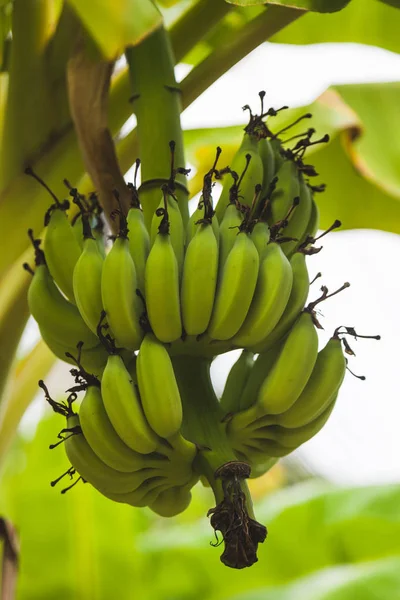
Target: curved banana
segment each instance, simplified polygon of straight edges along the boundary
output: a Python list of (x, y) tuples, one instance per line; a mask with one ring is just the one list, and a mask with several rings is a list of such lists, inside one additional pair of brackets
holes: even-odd
[(103, 308), (101, 289), (102, 272), (104, 257), (100, 251), (98, 243), (92, 234), (87, 215), (83, 215), (83, 236), (84, 240), (82, 252), (75, 266), (73, 274), (73, 287), (76, 304), (83, 319), (89, 328), (96, 333)]
[(311, 313), (306, 310), (300, 316), (287, 336), (281, 351), (276, 361), (261, 387), (257, 402), (266, 415), (271, 415), (283, 413), (291, 407), (298, 398), (309, 380), (317, 358), (318, 346), (318, 337)]
[(237, 208), (235, 202), (231, 202), (226, 208), (219, 226), (219, 271), (221, 272), (223, 267), (230, 252), (235, 243), (241, 225), (243, 221), (243, 216)]
[[(106, 365), (108, 358), (108, 354), (101, 343), (96, 346), (86, 349), (84, 344), (81, 350), (81, 359), (80, 361), (84, 369), (89, 373), (97, 376), (101, 375)], [(66, 355), (75, 356), (77, 352), (77, 346), (68, 346), (53, 339), (52, 334), (53, 332), (48, 330), (45, 324), (39, 327), (40, 333), (43, 340), (55, 356), (61, 360), (74, 365), (76, 364), (74, 360)]]
[(278, 243), (269, 243), (262, 257), (254, 296), (245, 320), (232, 342), (240, 347), (251, 347), (260, 342), (271, 333), (279, 321), (287, 305), (291, 291), (293, 279), (293, 272), (290, 264)]
[[(270, 206), (270, 210), (271, 214), (270, 219), (270, 224), (272, 225), (285, 218), (295, 198), (299, 196), (300, 190), (298, 173), (298, 169), (296, 164), (293, 160), (285, 159), (276, 174), (278, 180), (275, 188), (271, 195)], [(284, 234), (286, 237), (286, 232)]]
[(235, 413), (228, 423), (227, 428), (227, 432), (230, 440), (234, 448), (236, 448), (239, 440), (247, 439), (248, 435), (248, 430), (263, 424), (268, 417), (265, 417), (265, 412), (257, 402), (258, 397), (261, 387), (271, 371), (279, 355), (282, 344), (280, 344), (263, 354), (259, 354), (254, 363), (249, 376), (240, 397), (239, 409), (241, 412)]
[(213, 309), (218, 272), (218, 244), (211, 223), (205, 222), (197, 226), (197, 231), (187, 247), (184, 261), (181, 288), (181, 303), (183, 327), (188, 335), (197, 335), (203, 333), (207, 329)]
[[(204, 219), (203, 195), (201, 197), (198, 206), (189, 218), (186, 230), (186, 239), (185, 243), (187, 249), (198, 228), (198, 222)], [(217, 243), (219, 243), (219, 223), (216, 217), (211, 218), (211, 223), (216, 239)]]
[[(147, 479), (153, 477), (162, 476), (162, 471), (150, 468), (143, 469), (129, 473), (124, 473), (111, 468), (101, 461), (91, 448), (82, 433), (77, 433), (66, 438), (65, 443), (65, 447), (68, 458), (74, 468), (84, 480), (90, 483), (102, 493), (121, 493), (134, 492)], [(73, 429), (79, 427), (79, 418), (76, 414), (67, 418), (67, 429)]]
[(143, 311), (142, 301), (136, 293), (137, 285), (136, 269), (130, 252), (128, 238), (122, 231), (104, 260), (101, 282), (101, 290), (103, 306), (107, 316), (107, 321), (118, 346), (132, 350), (138, 350), (143, 336), (143, 330), (140, 323), (140, 317)]
[(175, 341), (182, 336), (182, 330), (181, 311), (179, 293), (179, 271), (178, 262), (170, 239), (168, 217), (165, 213), (159, 227), (159, 231), (155, 239), (146, 263), (145, 274), (145, 292), (147, 313), (152, 329), (159, 340), (166, 343)]
[(265, 197), (269, 189), (272, 180), (275, 174), (276, 168), (275, 152), (274, 151), (271, 142), (266, 138), (262, 138), (259, 142), (258, 149), (259, 147), (259, 152), (263, 165), (263, 176), (262, 183), (261, 198)]
[(113, 427), (123, 442), (131, 449), (142, 454), (147, 454), (156, 451), (159, 441), (146, 419), (138, 392), (132, 382), (129, 374), (121, 357), (115, 354), (109, 356), (101, 381), (101, 392), (105, 409)]
[(64, 297), (55, 284), (51, 276), (43, 257), (43, 262), (37, 261), (37, 265), (28, 291), (28, 300), (29, 310), (39, 326), (51, 332), (52, 337), (58, 344), (76, 348), (77, 342), (83, 342), (86, 349), (96, 347), (100, 341), (87, 326), (80, 315), (78, 308)]
[(340, 339), (335, 336), (330, 339), (326, 345), (318, 354), (316, 362), (310, 378), (301, 394), (289, 410), (277, 416), (275, 420), (276, 424), (288, 428), (296, 428), (304, 426), (318, 417), (331, 403), (332, 399), (336, 396), (345, 376), (346, 370), (346, 363)]
[(142, 406), (148, 422), (157, 435), (168, 439), (179, 431), (182, 423), (182, 406), (181, 399), (173, 368), (169, 354), (163, 345), (151, 334), (147, 334), (142, 342), (137, 359), (137, 374)]
[(100, 387), (89, 385), (79, 409), (79, 415), (80, 425), (86, 440), (97, 456), (108, 466), (118, 471), (125, 472), (131, 472), (146, 468), (154, 467), (162, 469), (166, 459), (161, 456), (153, 458), (141, 454), (134, 451), (123, 442), (114, 429), (108, 416), (103, 403)]
[(45, 225), (47, 225), (46, 234), (44, 242), (44, 249), (49, 270), (53, 278), (57, 285), (69, 300), (74, 302), (73, 278), (73, 271), (81, 253), (81, 246), (78, 242), (75, 235), (71, 224), (62, 205), (57, 200), (57, 204), (53, 205), (46, 214)]
[(283, 151), (282, 143), (278, 137), (272, 137), (270, 140), (270, 145), (272, 149), (274, 156), (274, 162), (275, 174), (278, 172), (283, 163), (284, 163), (285, 159), (282, 153)]
[(178, 203), (168, 190), (164, 190), (165, 198), (161, 199), (159, 206), (152, 219), (150, 236), (151, 238), (151, 244), (153, 245), (158, 237), (160, 223), (157, 211), (165, 208), (165, 201), (168, 214), (170, 239), (177, 261), (179, 273), (180, 273), (183, 265), (184, 254), (185, 232), (181, 213), (179, 208)]
[(81, 252), (81, 245), (77, 240), (71, 224), (68, 219), (66, 212), (70, 205), (68, 199), (61, 203), (52, 191), (42, 179), (29, 167), (25, 171), (26, 174), (32, 177), (47, 191), (54, 201), (47, 211), (45, 216), (44, 225), (47, 226), (44, 247), (48, 267), (52, 277), (65, 296), (72, 302), (74, 302), (73, 282), (73, 270)]
[(270, 239), (270, 230), (268, 224), (262, 220), (258, 220), (254, 226), (251, 232), (250, 236), (255, 245), (257, 250), (259, 254), (260, 263), (263, 257)]
[(234, 245), (225, 262), (217, 290), (214, 309), (208, 331), (209, 335), (215, 340), (226, 340), (232, 338), (239, 330), (245, 319), (253, 297), (257, 281), (259, 266), (259, 257), (256, 247), (248, 234), (243, 231), (238, 234)]
[(280, 446), (292, 451), (316, 435), (320, 431), (327, 421), (333, 410), (336, 401), (337, 393), (332, 398), (329, 404), (319, 416), (304, 426), (290, 429), (282, 426), (276, 425), (267, 426), (254, 431), (252, 439), (258, 443), (260, 439), (271, 440)]
[(157, 514), (163, 517), (172, 517), (184, 512), (191, 502), (191, 492), (188, 486), (175, 486), (161, 492), (153, 502), (148, 505), (150, 509)]
[(291, 291), (286, 307), (279, 321), (272, 331), (260, 342), (251, 348), (255, 352), (266, 352), (272, 347), (288, 332), (303, 309), (307, 300), (309, 289), (309, 277), (306, 264), (306, 258), (303, 253), (297, 252), (291, 258), (290, 263), (293, 274), (293, 279)]
[(227, 413), (232, 413), (237, 412), (242, 409), (241, 404), (241, 398), (247, 382), (254, 366), (254, 353), (244, 349), (237, 360), (231, 368), (227, 377), (223, 392), (220, 401), (221, 408)]
[(168, 483), (165, 483), (164, 477), (158, 476), (154, 476), (144, 480), (138, 488), (132, 492), (122, 493), (100, 492), (107, 498), (118, 503), (123, 503), (135, 507), (144, 507), (149, 506), (158, 498), (159, 494), (169, 488)]
[(288, 224), (284, 229), (283, 236), (295, 238), (296, 239), (282, 243), (282, 250), (287, 256), (291, 256), (297, 249), (305, 235), (307, 235), (307, 231), (310, 220), (312, 208), (312, 202), (311, 191), (301, 175), (299, 178), (300, 185), (299, 192), (299, 203), (295, 208), (289, 219)]
[(308, 237), (313, 238), (317, 232), (319, 225), (320, 219), (319, 210), (311, 192), (312, 201), (311, 206), (311, 212), (309, 221), (307, 225), (306, 231), (301, 241), (302, 244), (304, 244)]
[[(251, 132), (245, 132), (241, 145), (234, 157), (231, 166), (231, 170), (242, 176), (238, 182), (237, 188), (241, 203), (245, 205), (250, 206), (253, 200), (255, 187), (263, 182), (263, 162), (259, 152), (259, 137)], [(216, 214), (219, 221), (221, 223), (226, 206), (230, 200), (231, 187), (226, 180), (216, 207)]]
[(127, 225), (129, 233), (128, 237), (129, 243), (129, 248), (136, 270), (137, 286), (143, 294), (145, 290), (144, 285), (144, 277), (146, 261), (150, 251), (150, 237), (144, 221), (143, 213), (139, 206), (132, 206), (129, 211), (127, 217)]

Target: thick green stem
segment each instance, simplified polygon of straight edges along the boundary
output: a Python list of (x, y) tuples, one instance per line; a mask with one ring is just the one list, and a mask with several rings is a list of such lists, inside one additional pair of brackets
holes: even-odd
[[(238, 461), (226, 434), (226, 427), (222, 420), (224, 413), (221, 409), (213, 388), (210, 376), (210, 361), (199, 357), (181, 356), (172, 357), (174, 368), (183, 404), (183, 425), (182, 429), (183, 435), (199, 446), (200, 450), (195, 462), (195, 468), (206, 477), (213, 489), (218, 504), (223, 498), (221, 480), (215, 477), (215, 471), (226, 463), (232, 461)], [(249, 511), (252, 515), (252, 502), (246, 483), (244, 479), (241, 486), (246, 498)]]
[(220, 46), (208, 57), (193, 69), (182, 82), (181, 86), (184, 99), (184, 108), (189, 105), (215, 81), (258, 46), (283, 28), (307, 12), (306, 11), (280, 6), (271, 5), (262, 13), (231, 38), (231, 42)]
[[(175, 144), (175, 167), (184, 167), (183, 135), (180, 122), (181, 102), (181, 94), (176, 82), (174, 72), (174, 58), (168, 34), (163, 27), (158, 29), (137, 46), (128, 49), (126, 54), (129, 67), (133, 91), (132, 103), (137, 119), (137, 132), (141, 161), (142, 190), (140, 195), (146, 223), (149, 228), (152, 217), (161, 200), (160, 184), (170, 178), (171, 170), (171, 156), (169, 142), (173, 140)], [(179, 205), (184, 223), (188, 218), (188, 195), (185, 191), (186, 184), (184, 175), (178, 175), (176, 180), (179, 185), (176, 191)]]

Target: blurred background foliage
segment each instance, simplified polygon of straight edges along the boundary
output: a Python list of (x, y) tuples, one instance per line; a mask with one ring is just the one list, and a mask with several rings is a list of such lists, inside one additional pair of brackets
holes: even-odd
[(258, 518), (268, 525), (269, 537), (259, 550), (259, 562), (250, 569), (239, 571), (230, 570), (219, 562), (217, 549), (209, 545), (215, 542), (205, 514), (213, 501), (211, 492), (200, 484), (194, 489), (193, 500), (188, 510), (171, 520), (158, 517), (148, 509), (135, 509), (109, 501), (88, 485), (80, 483), (63, 495), (59, 492), (70, 483), (64, 478), (53, 489), (49, 484), (69, 467), (62, 447), (48, 450), (63, 422), (63, 418), (46, 412), (36, 431), (27, 436), (19, 436), (7, 460), (0, 495), (0, 511), (12, 520), (20, 533), (21, 555), (18, 598), (37, 600), (70, 599), (148, 598), (154, 600), (227, 600), (236, 597), (241, 600), (276, 599), (283, 600), (396, 599), (400, 582), (400, 486), (394, 485), (338, 489), (321, 479), (310, 479), (289, 485), (286, 467), (278, 465), (260, 479), (251, 482)]
[[(146, 509), (134, 509), (108, 501), (86, 485), (80, 484), (64, 495), (60, 494), (63, 482), (53, 489), (49, 483), (69, 467), (62, 449), (48, 450), (62, 424), (47, 412), (37, 427), (14, 437), (20, 419), (35, 395), (38, 379), (46, 376), (54, 360), (41, 341), (14, 356), (28, 317), (25, 294), (29, 280), (20, 265), (31, 257), (25, 230), (31, 225), (39, 232), (49, 197), (22, 174), (25, 165), (33, 165), (57, 194), (65, 194), (62, 181), (65, 176), (84, 193), (94, 188), (81, 158), (68, 103), (66, 68), (77, 31), (83, 26), (101, 60), (118, 59), (127, 45), (136, 44), (163, 22), (168, 28), (177, 63), (184, 63), (189, 69), (181, 84), (183, 109), (189, 106), (204, 90), (263, 42), (294, 44), (354, 42), (400, 52), (400, 3), (396, 0), (282, 0), (269, 3), (262, 0), (164, 0), (156, 5), (150, 0), (97, 0), (0, 0), (0, 218), (2, 225), (2, 243), (8, 250), (0, 254), (0, 462), (1, 466), (0, 512), (14, 523), (22, 542), (17, 597), (22, 600), (141, 598), (156, 600), (340, 600), (400, 600), (400, 485), (339, 489), (317, 478), (299, 482), (300, 470), (285, 460), (263, 477), (251, 482), (260, 521), (268, 524), (269, 537), (260, 550), (259, 563), (247, 571), (233, 572), (220, 564), (205, 514), (213, 500), (210, 491), (198, 484), (189, 510), (172, 520), (161, 519)], [(274, 122), (275, 131), (310, 109), (317, 134), (330, 133), (331, 143), (313, 148), (312, 160), (328, 190), (318, 198), (324, 228), (340, 214), (344, 228), (371, 228), (400, 233), (400, 115), (400, 82), (334, 86), (308, 106), (281, 112)], [(129, 169), (136, 157), (137, 148), (129, 101), (130, 92), (126, 67), (120, 62), (113, 75), (108, 102), (108, 122), (123, 173)], [(212, 162), (216, 145), (222, 145), (227, 163), (242, 136), (242, 127), (220, 127), (185, 131), (187, 158), (196, 171), (190, 182), (193, 195), (200, 190), (199, 173)]]

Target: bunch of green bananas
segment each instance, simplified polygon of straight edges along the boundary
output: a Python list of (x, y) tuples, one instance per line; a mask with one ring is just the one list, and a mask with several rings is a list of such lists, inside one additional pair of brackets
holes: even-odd
[[(317, 173), (303, 159), (314, 132), (310, 129), (288, 150), (264, 121), (278, 111), (258, 115), (251, 114), (242, 143), (230, 167), (218, 170), (219, 148), (212, 168), (205, 174), (202, 194), (197, 208), (186, 223), (175, 198), (175, 175), (186, 170), (174, 168), (173, 151), (171, 172), (160, 190), (160, 201), (149, 230), (145, 226), (137, 185), (129, 185), (133, 201), (126, 216), (121, 208), (109, 216), (120, 223), (110, 248), (99, 225), (101, 219), (94, 195), (89, 201), (70, 186), (70, 195), (80, 212), (73, 223), (68, 218), (69, 201), (54, 200), (45, 217), (46, 232), (43, 251), (30, 230), (36, 265), (29, 291), (29, 306), (46, 343), (56, 356), (75, 365), (71, 372), (76, 377), (67, 402), (55, 403), (42, 381), (48, 402), (68, 420), (62, 436), (72, 468), (67, 472), (87, 481), (108, 498), (136, 506), (148, 506), (160, 515), (171, 516), (183, 511), (190, 501), (190, 488), (201, 478), (209, 481), (216, 499), (216, 507), (210, 512), (212, 526), (223, 533), (225, 544), (223, 563), (238, 568), (255, 563), (257, 545), (265, 539), (266, 531), (254, 518), (245, 478), (262, 474), (280, 457), (289, 453), (320, 431), (334, 407), (347, 365), (343, 350), (352, 353), (343, 335), (357, 336), (353, 328), (338, 328), (324, 349), (318, 352), (316, 305), (331, 295), (325, 287), (321, 298), (305, 307), (310, 286), (305, 257), (320, 250), (314, 247), (319, 212), (313, 194), (321, 189), (308, 180)], [(211, 360), (217, 355), (239, 347), (244, 350), (230, 371), (221, 400), (216, 399), (210, 376)], [(215, 211), (212, 203), (213, 180), (223, 178), (223, 190)], [(73, 403), (80, 391), (85, 392), (77, 415)]]

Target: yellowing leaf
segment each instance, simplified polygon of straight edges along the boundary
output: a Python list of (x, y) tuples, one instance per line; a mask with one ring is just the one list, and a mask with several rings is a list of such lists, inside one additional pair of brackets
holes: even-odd
[(95, 3), (91, 0), (68, 0), (87, 30), (92, 36), (106, 58), (112, 59), (121, 54), (126, 46), (137, 44), (162, 23), (162, 16), (150, 0), (115, 0), (111, 2), (107, 0), (99, 0)]

